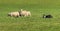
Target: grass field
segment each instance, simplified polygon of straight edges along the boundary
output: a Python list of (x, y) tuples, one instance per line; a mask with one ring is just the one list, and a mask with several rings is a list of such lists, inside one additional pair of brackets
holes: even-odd
[[(0, 0), (0, 31), (60, 31), (60, 0)], [(12, 11), (19, 11), (21, 9), (25, 9), (29, 11), (31, 11), (32, 15), (31, 17), (18, 17), (18, 18), (6, 16), (8, 15), (6, 14)], [(42, 18), (43, 13), (44, 14), (50, 14), (54, 17), (49, 19), (48, 18), (46, 19), (47, 18)]]

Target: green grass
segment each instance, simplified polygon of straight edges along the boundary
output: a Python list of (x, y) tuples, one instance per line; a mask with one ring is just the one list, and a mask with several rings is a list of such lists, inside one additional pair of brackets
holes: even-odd
[[(0, 0), (0, 31), (60, 31), (60, 0)], [(30, 11), (31, 11), (32, 16), (30, 17), (21, 17), (15, 18), (17, 17), (11, 17), (7, 16), (8, 13), (12, 11), (19, 11), (20, 9), (24, 9)], [(47, 18), (42, 18), (43, 13), (44, 14), (50, 14), (54, 17), (49, 19)]]

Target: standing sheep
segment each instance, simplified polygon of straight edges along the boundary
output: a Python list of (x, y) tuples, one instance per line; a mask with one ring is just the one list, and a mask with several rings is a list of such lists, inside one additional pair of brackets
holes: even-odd
[(28, 11), (21, 9), (20, 14), (22, 16), (31, 16), (31, 15), (30, 11)]
[(9, 15), (7, 16), (11, 16), (18, 17), (19, 16), (19, 12), (11, 12), (7, 14)]

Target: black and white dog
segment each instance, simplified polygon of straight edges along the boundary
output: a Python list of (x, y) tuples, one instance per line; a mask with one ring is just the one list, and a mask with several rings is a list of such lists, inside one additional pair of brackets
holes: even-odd
[(53, 16), (49, 14), (47, 15), (43, 14), (43, 18), (52, 18)]

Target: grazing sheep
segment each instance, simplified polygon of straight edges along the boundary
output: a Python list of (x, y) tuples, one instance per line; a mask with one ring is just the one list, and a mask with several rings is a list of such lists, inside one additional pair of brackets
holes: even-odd
[(48, 14), (50, 15), (45, 15), (44, 13), (43, 18), (52, 18), (52, 15)]
[(11, 16), (18, 17), (19, 16), (19, 12), (11, 12), (7, 14), (9, 15), (7, 16)]
[(22, 16), (31, 16), (31, 15), (30, 11), (28, 11), (21, 9), (20, 14)]

